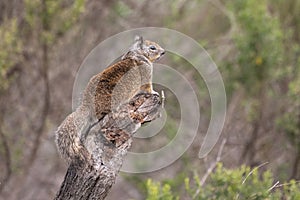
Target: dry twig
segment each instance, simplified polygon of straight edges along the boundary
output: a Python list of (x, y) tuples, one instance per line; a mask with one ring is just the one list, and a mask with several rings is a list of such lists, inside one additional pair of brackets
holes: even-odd
[[(202, 187), (205, 183), (210, 174), (211, 174), (217, 165), (221, 160), (223, 150), (226, 143), (226, 139), (223, 139), (217, 155), (216, 159), (210, 166), (207, 170), (203, 177), (202, 178), (200, 182), (200, 186)], [(200, 191), (200, 188), (198, 188), (193, 197), (194, 200), (198, 195)]]

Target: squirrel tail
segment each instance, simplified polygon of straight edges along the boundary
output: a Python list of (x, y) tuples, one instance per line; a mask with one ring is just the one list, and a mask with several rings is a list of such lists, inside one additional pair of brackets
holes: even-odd
[(86, 123), (86, 117), (81, 115), (83, 114), (81, 113), (77, 113), (82, 110), (76, 110), (76, 111), (67, 116), (67, 117), (58, 128), (56, 132), (56, 136), (55, 141), (58, 149), (61, 155), (69, 164), (74, 161), (81, 161), (77, 163), (90, 163), (92, 159), (91, 160), (91, 155), (84, 145), (83, 144), (80, 139), (80, 133)]

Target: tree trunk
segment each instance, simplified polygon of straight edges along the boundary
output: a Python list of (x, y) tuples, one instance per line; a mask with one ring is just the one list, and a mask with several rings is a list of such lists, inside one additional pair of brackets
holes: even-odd
[(130, 102), (120, 106), (117, 110), (113, 111), (107, 115), (98, 123), (90, 129), (84, 142), (84, 144), (87, 149), (92, 155), (93, 161), (85, 163), (77, 163), (80, 161), (74, 161), (70, 164), (60, 189), (55, 198), (57, 200), (63, 200), (70, 199), (75, 200), (79, 199), (83, 200), (92, 199), (104, 199), (114, 183), (117, 175), (120, 169), (127, 151), (131, 145), (133, 135), (141, 125), (142, 123), (149, 122), (160, 116), (160, 112), (163, 105), (163, 100), (160, 99), (158, 95), (152, 94), (147, 94), (143, 93), (135, 96)]

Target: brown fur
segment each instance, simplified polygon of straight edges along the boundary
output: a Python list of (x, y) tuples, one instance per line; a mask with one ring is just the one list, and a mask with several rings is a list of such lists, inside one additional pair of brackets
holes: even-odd
[(82, 143), (85, 137), (85, 132), (96, 122), (102, 118), (113, 109), (129, 100), (139, 92), (155, 93), (152, 88), (152, 63), (159, 59), (165, 52), (158, 44), (147, 40), (144, 41), (141, 37), (136, 37), (135, 42), (127, 53), (122, 57), (121, 61), (117, 62), (100, 73), (91, 78), (84, 92), (82, 104), (78, 107), (76, 111), (69, 115), (63, 122), (56, 132), (56, 142), (59, 150), (63, 157), (69, 161), (79, 158), (81, 160), (90, 160), (90, 155)]

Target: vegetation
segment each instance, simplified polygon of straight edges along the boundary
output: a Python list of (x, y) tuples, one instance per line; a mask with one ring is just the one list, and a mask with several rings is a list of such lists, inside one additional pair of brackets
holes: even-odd
[[(300, 199), (300, 24), (300, 0), (235, 0), (187, 1), (183, 0), (165, 1), (155, 0), (151, 1), (119, 0), (104, 1), (92, 0), (22, 0), (18, 1), (2, 0), (0, 4), (0, 167), (0, 198), (7, 199), (32, 199), (34, 194), (36, 199), (49, 199), (53, 197), (58, 187), (57, 177), (64, 173), (65, 168), (55, 149), (53, 133), (59, 123), (70, 111), (70, 103), (72, 88), (77, 68), (91, 49), (109, 36), (122, 31), (138, 27), (150, 26), (167, 27), (184, 33), (203, 44), (218, 66), (223, 78), (226, 89), (228, 105), (227, 120), (221, 137), (227, 140), (222, 155), (217, 155), (218, 143), (207, 159), (200, 160), (197, 157), (199, 143), (195, 142), (181, 158), (162, 172), (146, 174), (128, 174), (119, 179), (127, 181), (113, 192), (111, 199), (119, 198), (121, 193), (128, 199), (166, 200), (183, 199)], [(188, 61), (174, 54), (168, 52), (162, 62), (167, 63), (183, 75), (197, 91), (201, 110), (201, 126), (196, 141), (200, 141), (210, 119), (210, 99), (205, 83)], [(133, 150), (147, 152), (148, 148), (157, 149), (175, 137), (180, 118), (179, 104), (172, 91), (165, 90), (166, 94), (166, 110), (169, 115), (161, 133), (150, 139), (138, 139), (134, 141)], [(126, 187), (139, 195), (125, 194), (120, 188)], [(213, 163), (214, 157), (218, 157), (216, 166), (209, 170), (205, 167)], [(260, 168), (259, 164), (265, 162), (271, 163)], [(41, 182), (49, 184), (43, 188)], [(17, 190), (14, 195), (8, 192)]]
[(17, 19), (13, 18), (15, 19), (5, 19), (1, 26), (0, 27), (0, 50), (1, 48), (0, 55), (0, 92), (8, 87), (11, 78), (9, 75), (10, 70), (19, 62), (21, 61), (22, 57), (21, 51), (22, 49), (22, 42), (20, 38), (20, 36), (17, 29)]
[(262, 89), (268, 82), (277, 77), (274, 77), (276, 71), (281, 66), (283, 57), (283, 33), (280, 26), (278, 17), (271, 15), (267, 9), (267, 1), (264, 0), (259, 3), (255, 0), (249, 0), (247, 1), (240, 0), (236, 1), (232, 1), (229, 5), (230, 10), (234, 13), (235, 19), (233, 26), (236, 26), (236, 31), (233, 36), (238, 53), (236, 57), (228, 67), (232, 67), (230, 73), (233, 78), (229, 83), (236, 85), (235, 82), (244, 87), (250, 97), (255, 97), (255, 95), (260, 94)]
[(279, 184), (279, 182), (275, 182), (272, 173), (268, 170), (261, 173), (259, 172), (258, 168), (250, 169), (250, 167), (242, 166), (240, 168), (232, 170), (224, 168), (221, 163), (218, 163), (216, 170), (210, 176), (210, 180), (203, 186), (200, 182), (200, 178), (197, 174), (191, 179), (186, 176), (184, 183), (185, 187), (179, 193), (177, 188), (173, 188), (167, 183), (162, 185), (158, 182), (154, 182), (149, 178), (146, 183), (147, 191), (147, 200), (164, 200), (187, 199), (212, 200), (225, 199), (254, 199), (259, 200), (268, 199), (272, 199), (276, 200), (281, 199), (288, 199), (295, 200), (300, 198), (300, 184), (294, 180), (290, 180), (288, 183)]

